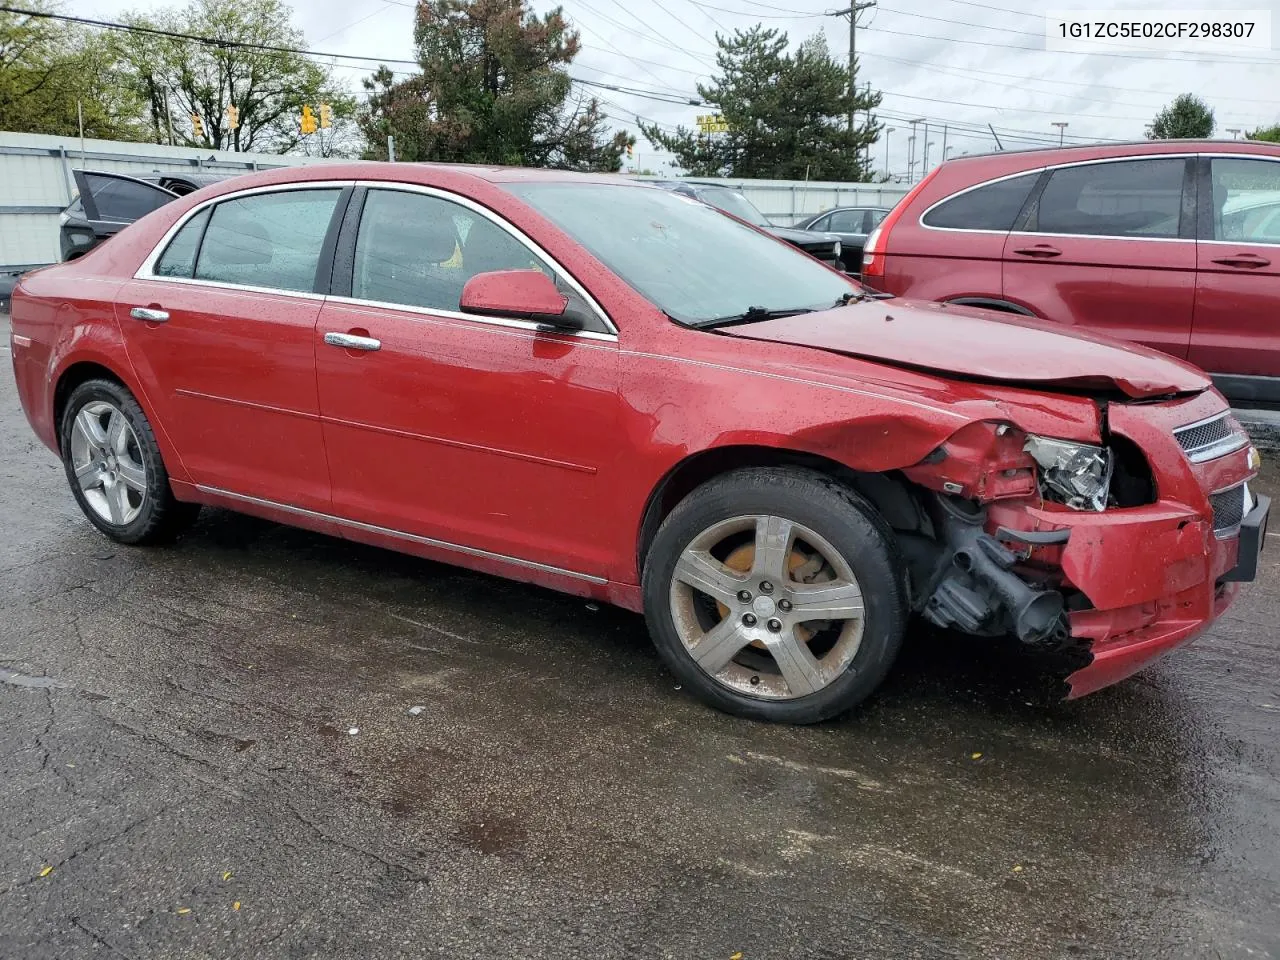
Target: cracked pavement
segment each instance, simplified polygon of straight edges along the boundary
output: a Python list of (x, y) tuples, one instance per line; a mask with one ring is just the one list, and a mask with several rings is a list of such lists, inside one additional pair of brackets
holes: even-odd
[[(915, 629), (884, 691), (851, 717), (813, 728), (770, 727), (724, 717), (691, 701), (658, 664), (639, 617), (581, 600), (215, 510), (173, 549), (132, 549), (107, 542), (78, 513), (57, 460), (34, 439), (18, 407), (6, 352), (0, 351), (0, 958), (552, 957), (807, 958), (1280, 957), (1280, 541), (1273, 534), (1258, 581), (1208, 634), (1127, 683), (1074, 703), (1053, 702), (1039, 668), (1015, 651)], [(1260, 487), (1275, 496), (1279, 474), (1269, 466)]]

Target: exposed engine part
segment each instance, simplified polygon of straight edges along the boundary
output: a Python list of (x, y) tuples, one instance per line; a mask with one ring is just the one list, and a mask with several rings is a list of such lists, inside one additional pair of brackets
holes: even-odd
[(1011, 570), (1019, 558), (984, 530), (986, 509), (974, 509), (964, 502), (938, 496), (943, 548), (924, 593), (922, 613), (933, 623), (977, 634), (996, 635), (1010, 632), (1025, 644), (1056, 649), (1070, 638), (1069, 625), (1064, 615), (1065, 599), (1057, 590), (1037, 589)]

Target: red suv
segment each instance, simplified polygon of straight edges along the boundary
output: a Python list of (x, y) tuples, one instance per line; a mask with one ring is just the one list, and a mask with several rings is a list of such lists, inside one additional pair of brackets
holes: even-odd
[(1206, 369), (1229, 399), (1280, 403), (1280, 337), (1276, 335), (1275, 313), (1280, 291), (1280, 145), (1244, 141), (1165, 141), (1000, 153), (952, 160), (934, 169), (894, 210), (866, 243), (863, 276), (874, 287), (913, 298), (974, 305), (1044, 318), (1143, 343)]

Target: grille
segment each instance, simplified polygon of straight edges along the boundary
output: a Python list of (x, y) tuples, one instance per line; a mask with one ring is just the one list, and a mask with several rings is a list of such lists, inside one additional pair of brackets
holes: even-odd
[(1215, 533), (1229, 532), (1239, 527), (1244, 517), (1247, 486), (1244, 483), (1227, 490), (1211, 495), (1209, 499), (1213, 512), (1213, 521)]
[(1227, 412), (1215, 418), (1175, 430), (1175, 437), (1180, 446), (1194, 462), (1207, 459), (1227, 453), (1244, 445), (1248, 437), (1239, 430)]

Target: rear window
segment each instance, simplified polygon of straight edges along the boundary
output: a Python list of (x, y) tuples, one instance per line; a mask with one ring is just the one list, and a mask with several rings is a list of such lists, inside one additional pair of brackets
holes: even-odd
[(1040, 170), (1030, 173), (989, 183), (953, 197), (935, 206), (926, 213), (922, 221), (924, 225), (935, 228), (1008, 232), (1012, 227), (1027, 198), (1040, 175)]
[(99, 220), (130, 223), (175, 199), (173, 194), (139, 181), (89, 174), (84, 175), (90, 189)]

